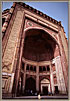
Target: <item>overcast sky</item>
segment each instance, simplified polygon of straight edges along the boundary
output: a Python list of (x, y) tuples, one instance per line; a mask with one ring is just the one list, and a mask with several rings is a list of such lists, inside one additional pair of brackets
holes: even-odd
[[(24, 2), (27, 4), (38, 10), (42, 11), (42, 12), (51, 17), (54, 19), (58, 20), (56, 21), (61, 21), (62, 24), (64, 28), (65, 33), (66, 31), (66, 36), (68, 39), (68, 2)], [(4, 10), (11, 7), (13, 3), (14, 2), (3, 2), (2, 6), (2, 10)]]

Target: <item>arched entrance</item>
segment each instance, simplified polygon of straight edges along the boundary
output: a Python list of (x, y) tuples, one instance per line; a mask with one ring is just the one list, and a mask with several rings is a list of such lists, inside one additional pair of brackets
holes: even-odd
[(45, 79), (41, 80), (41, 93), (44, 95), (48, 95), (50, 91), (50, 81), (49, 80), (44, 78)]
[(36, 91), (36, 81), (31, 77), (27, 79), (26, 79), (25, 92), (27, 95), (33, 95)]
[[(26, 36), (24, 37), (24, 48), (23, 48), (23, 55), (22, 55), (22, 60), (23, 58), (26, 59), (23, 61), (28, 60), (29, 61), (28, 63), (25, 62), (26, 64), (25, 66), (28, 65), (28, 63), (31, 65), (31, 63), (33, 63), (33, 62), (38, 62), (35, 65), (37, 65), (35, 73), (34, 72), (30, 66), (28, 68), (24, 67), (24, 70), (22, 71), (26, 72), (24, 76), (25, 77), (24, 82), (23, 82), (24, 84), (23, 85), (24, 85), (24, 92), (25, 94), (29, 95), (31, 92), (38, 92), (39, 91), (40, 92), (40, 87), (39, 87), (40, 85), (39, 84), (40, 84), (40, 74), (41, 74), (41, 76), (44, 76), (44, 74), (45, 74), (45, 77), (47, 77), (47, 74), (50, 71), (50, 69), (48, 70), (48, 66), (47, 69), (44, 69), (43, 64), (44, 61), (46, 61), (47, 62), (50, 63), (50, 61), (56, 57), (56, 55), (59, 55), (59, 52), (56, 53), (56, 45), (57, 45), (56, 41), (54, 40), (54, 38), (45, 31), (41, 29), (29, 29), (29, 30), (25, 31), (25, 34), (24, 35)], [(46, 80), (46, 82), (45, 83), (42, 83), (43, 81), (41, 82), (41, 92), (43, 92), (44, 94), (47, 95), (49, 91), (50, 92), (50, 81), (48, 81)], [(39, 71), (39, 68), (38, 67), (39, 65), (37, 65), (38, 63), (43, 62), (41, 63), (42, 64), (42, 69), (43, 69), (43, 71)], [(33, 76), (36, 76), (36, 81), (33, 79)], [(28, 77), (30, 77), (30, 78), (26, 79), (28, 74)], [(29, 63), (31, 61), (31, 63)], [(50, 72), (49, 75), (50, 75)], [(45, 73), (45, 72), (47, 72)], [(42, 73), (44, 73), (42, 74)], [(26, 79), (26, 81), (25, 80)], [(56, 54), (55, 53), (56, 53)], [(50, 64), (49, 65), (50, 65)], [(30, 69), (29, 68), (30, 68)]]

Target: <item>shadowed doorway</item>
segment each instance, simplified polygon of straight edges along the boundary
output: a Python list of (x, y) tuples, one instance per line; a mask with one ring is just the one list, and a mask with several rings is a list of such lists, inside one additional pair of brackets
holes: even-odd
[(43, 85), (43, 93), (44, 95), (48, 95), (48, 86), (44, 87)]
[(26, 95), (34, 95), (34, 94), (36, 91), (36, 81), (31, 77), (27, 79), (26, 82), (25, 91)]

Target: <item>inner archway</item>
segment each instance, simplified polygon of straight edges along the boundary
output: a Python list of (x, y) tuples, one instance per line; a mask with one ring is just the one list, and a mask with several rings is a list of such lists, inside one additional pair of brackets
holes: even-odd
[(30, 78), (26, 79), (25, 92), (25, 93), (29, 94), (28, 95), (36, 92), (36, 82), (31, 76)]
[[(59, 55), (58, 45), (54, 38), (48, 33), (45, 31), (41, 29), (29, 29), (25, 31), (25, 36), (24, 43), (23, 54), (22, 58), (23, 62), (25, 62), (24, 70), (22, 71), (26, 72), (24, 76), (25, 77), (24, 81), (25, 80), (23, 84), (24, 86), (24, 93), (28, 95), (32, 93), (34, 93), (34, 95), (38, 93), (38, 92), (42, 92), (43, 89), (43, 93), (47, 95), (50, 91), (50, 86), (51, 88), (50, 84), (50, 80), (48, 81), (49, 83), (42, 83), (40, 81), (40, 77), (42, 80), (42, 76), (43, 78), (45, 74), (45, 79), (48, 76), (50, 76), (50, 72), (51, 62), (55, 57)], [(33, 69), (35, 65), (36, 69), (35, 72)], [(33, 77), (36, 77), (36, 80), (33, 79)], [(41, 85), (39, 84), (41, 83)]]
[(45, 95), (49, 95), (48, 94), (50, 91), (50, 81), (49, 80), (44, 78), (45, 79), (41, 80), (41, 93)]

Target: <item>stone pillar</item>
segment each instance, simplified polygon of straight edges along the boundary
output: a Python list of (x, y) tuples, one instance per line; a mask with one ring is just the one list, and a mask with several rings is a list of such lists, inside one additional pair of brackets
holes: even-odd
[(27, 64), (25, 63), (24, 67), (24, 71), (23, 82), (23, 93), (25, 89), (25, 85), (26, 75), (26, 68)]
[(14, 78), (14, 73), (12, 73), (10, 85), (9, 89), (9, 93), (11, 93), (13, 84)]
[(54, 86), (53, 77), (53, 73), (51, 68), (52, 68), (50, 64), (50, 75), (51, 87), (52, 92), (54, 95)]
[(48, 86), (48, 91), (51, 92), (50, 87), (50, 83)]
[(39, 66), (37, 66), (36, 69), (36, 91), (39, 91)]
[(65, 82), (63, 74), (62, 67), (61, 63), (60, 56), (56, 57), (55, 60), (56, 72), (58, 85), (58, 90), (59, 88), (60, 93), (66, 94), (66, 89)]
[(61, 61), (62, 69), (64, 77), (66, 89), (68, 92), (68, 55), (67, 57), (68, 53), (68, 48), (66, 43), (64, 39), (63, 40), (64, 36), (63, 37), (64, 34), (62, 30), (60, 32), (59, 30), (58, 39), (59, 45), (61, 56)]
[(21, 91), (21, 78), (20, 76), (19, 83), (19, 91)]
[[(14, 94), (15, 97), (17, 93), (18, 82), (20, 73), (21, 64), (21, 60), (23, 49), (23, 45), (24, 39), (23, 41), (22, 36), (25, 34), (22, 33), (23, 29), (24, 28), (20, 26), (24, 26), (23, 21), (24, 23), (24, 10), (23, 12), (21, 11), (17, 11), (17, 13), (15, 19), (15, 20), (12, 27), (10, 33), (9, 31), (9, 35), (6, 43), (7, 43), (6, 47), (3, 47), (4, 51), (3, 49), (4, 55), (3, 53), (2, 63), (4, 64), (5, 68), (2, 69), (2, 71), (7, 73), (7, 72), (12, 74), (11, 79), (11, 84), (10, 82), (11, 85), (6, 87), (9, 88), (7, 89), (11, 89), (6, 93), (8, 93), (10, 92)], [(18, 52), (17, 62), (15, 68), (14, 75), (14, 77), (12, 73), (13, 71), (15, 60), (15, 59), (17, 55), (16, 56), (17, 46), (20, 52), (19, 54)], [(4, 26), (6, 26), (7, 23), (6, 22)], [(8, 85), (9, 85), (8, 79), (7, 81)], [(22, 44), (19, 46), (18, 43)], [(8, 34), (8, 32), (5, 33)], [(6, 91), (8, 90), (6, 89), (5, 89)], [(15, 81), (14, 79), (15, 77)], [(13, 84), (14, 82), (14, 86)], [(13, 92), (12, 91), (13, 88)], [(20, 19), (22, 20), (19, 20)], [(9, 27), (8, 28), (9, 30)], [(20, 36), (22, 37), (19, 37)]]

